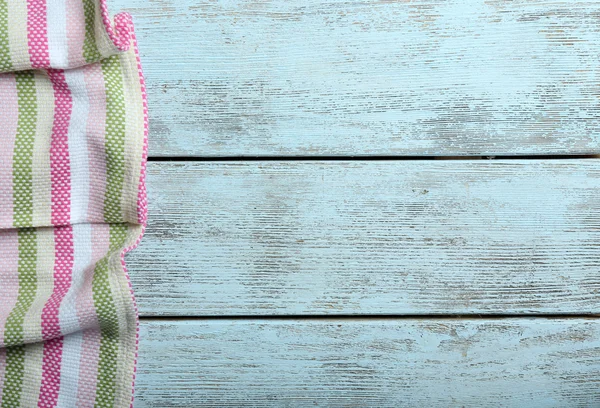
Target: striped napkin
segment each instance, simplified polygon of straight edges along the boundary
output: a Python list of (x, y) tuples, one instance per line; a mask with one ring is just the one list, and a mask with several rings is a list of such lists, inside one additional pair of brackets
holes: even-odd
[(146, 225), (147, 212), (145, 182), (145, 165), (147, 154), (147, 108), (144, 85), (131, 18), (127, 13), (120, 13), (111, 21), (104, 0), (0, 0), (0, 407), (127, 407), (132, 404), (137, 350), (137, 311), (123, 256), (138, 244)]

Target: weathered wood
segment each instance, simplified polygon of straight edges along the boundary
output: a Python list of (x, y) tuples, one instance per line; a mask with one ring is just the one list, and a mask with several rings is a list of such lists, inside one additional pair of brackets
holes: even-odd
[(599, 152), (599, 74), (600, 35), (598, 27), (600, 3), (588, 1), (418, 0), (413, 1), (329, 0), (249, 0), (198, 1), (194, 0), (113, 0), (114, 7), (129, 10), (135, 17), (149, 90), (151, 113), (151, 156), (352, 155), (448, 155), (579, 154)]
[(445, 407), (594, 407), (600, 405), (600, 322), (596, 320), (497, 319), (491, 320), (386, 320), (376, 319), (332, 320), (253, 320), (142, 322), (139, 368), (136, 384), (136, 408), (201, 407)]
[(248, 162), (155, 162), (149, 163), (150, 225), (140, 247), (127, 258), (142, 315), (154, 315), (371, 314), (558, 313), (600, 313), (600, 159), (575, 159), (571, 160), (372, 161)]

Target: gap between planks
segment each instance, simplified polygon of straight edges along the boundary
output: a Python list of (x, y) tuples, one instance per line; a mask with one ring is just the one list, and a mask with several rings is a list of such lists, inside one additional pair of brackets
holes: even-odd
[(559, 314), (516, 314), (512, 313), (506, 314), (499, 314), (464, 314), (460, 315), (442, 314), (431, 314), (421, 315), (413, 314), (391, 315), (366, 314), (356, 315), (235, 315), (191, 316), (140, 316), (140, 320), (149, 322), (156, 321), (197, 321), (230, 320), (261, 321), (261, 320), (278, 321), (300, 320), (309, 321), (353, 321), (402, 320), (418, 321), (431, 320), (446, 320), (467, 321), (490, 320), (521, 319), (536, 319), (545, 320), (568, 319), (581, 319), (594, 321), (600, 319), (600, 314), (563, 313)]
[(154, 156), (148, 157), (148, 161), (155, 162), (221, 162), (244, 161), (254, 162), (257, 161), (347, 161), (351, 160), (358, 161), (422, 161), (445, 160), (467, 161), (468, 160), (534, 160), (599, 159), (600, 155), (525, 155), (521, 156), (517, 155), (497, 156), (409, 156), (379, 155), (363, 156), (359, 155), (351, 156), (247, 156), (207, 157), (199, 156), (195, 157), (185, 156), (176, 156), (172, 157), (158, 156)]

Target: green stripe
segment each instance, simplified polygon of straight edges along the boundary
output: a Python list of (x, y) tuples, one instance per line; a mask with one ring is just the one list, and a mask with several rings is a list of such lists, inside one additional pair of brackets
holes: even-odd
[[(23, 382), (25, 363), (24, 328), (24, 320), (26, 314), (33, 304), (37, 289), (37, 237), (35, 228), (20, 228), (18, 232), (18, 274), (19, 282), (17, 302), (6, 321), (4, 339), (5, 346), (15, 346), (8, 347), (6, 353), (6, 371), (2, 402), (2, 407), (14, 407), (19, 406)], [(13, 179), (14, 227), (31, 227), (33, 218), (33, 193), (32, 176), (33, 154), (37, 114), (37, 98), (35, 90), (35, 80), (33, 72), (20, 72), (15, 75), (18, 95), (18, 117), (17, 132), (14, 150)]]
[(97, 11), (96, 7), (97, 1), (91, 0), (82, 0), (83, 2), (85, 23), (85, 36), (83, 50), (84, 59), (89, 63), (98, 61), (102, 57), (97, 47), (95, 34), (96, 22), (96, 15)]
[(18, 113), (17, 132), (14, 149), (13, 168), (13, 183), (14, 227), (33, 227), (33, 182), (32, 178), (33, 156), (37, 119), (37, 99), (34, 73), (29, 71), (15, 73), (18, 98)]
[(36, 230), (32, 228), (26, 228), (18, 230), (19, 256), (18, 265), (19, 285), (17, 303), (7, 319), (5, 330), (4, 341), (6, 346), (17, 345), (6, 349), (6, 366), (4, 386), (2, 398), (2, 408), (19, 407), (23, 383), (25, 367), (25, 345), (22, 344), (24, 339), (23, 327), (25, 316), (34, 301), (37, 289), (37, 277), (36, 273), (37, 263), (37, 241)]
[(126, 119), (123, 75), (119, 57), (114, 56), (103, 60), (101, 64), (105, 82), (107, 103), (106, 130), (106, 139), (105, 144), (107, 163), (107, 186), (104, 203), (104, 222), (109, 223), (124, 223), (121, 200), (125, 175), (125, 151)]
[(107, 165), (107, 185), (104, 203), (104, 221), (110, 224), (110, 246), (109, 255), (99, 262), (96, 268), (92, 285), (94, 302), (101, 329), (101, 342), (99, 355), (98, 382), (95, 403), (96, 408), (114, 407), (116, 385), (117, 359), (119, 348), (119, 325), (116, 306), (110, 286), (110, 272), (108, 262), (108, 257), (121, 251), (125, 243), (128, 229), (123, 219), (121, 201), (121, 197), (125, 176), (125, 127), (126, 119), (123, 77), (119, 57), (115, 56), (102, 61), (101, 65), (105, 83), (107, 104), (105, 145)]
[(7, 0), (0, 0), (0, 72), (4, 72), (11, 71), (13, 68), (12, 62), (10, 54), (9, 40), (8, 13), (8, 4)]

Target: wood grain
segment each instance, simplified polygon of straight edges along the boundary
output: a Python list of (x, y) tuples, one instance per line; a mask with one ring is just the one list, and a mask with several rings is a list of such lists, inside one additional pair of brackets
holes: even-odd
[(148, 84), (151, 112), (151, 156), (164, 156), (469, 155), (583, 154), (599, 152), (599, 103), (600, 3), (592, 1), (424, 0), (405, 1), (371, 0), (307, 0), (300, 2), (281, 0), (231, 0), (209, 1), (185, 0), (112, 0), (112, 9), (126, 9), (134, 15)]
[(594, 407), (600, 405), (600, 325), (598, 320), (571, 319), (567, 320), (528, 319), (432, 320), (381, 319), (319, 320), (224, 320), (212, 321), (142, 322), (139, 369), (136, 384), (136, 408), (201, 407), (469, 407)]
[(350, 314), (599, 313), (600, 267), (600, 161), (595, 159), (563, 160), (502, 160), (211, 162), (153, 162), (149, 163), (150, 225), (141, 246), (127, 257), (142, 316), (175, 315), (183, 316), (228, 315)]

